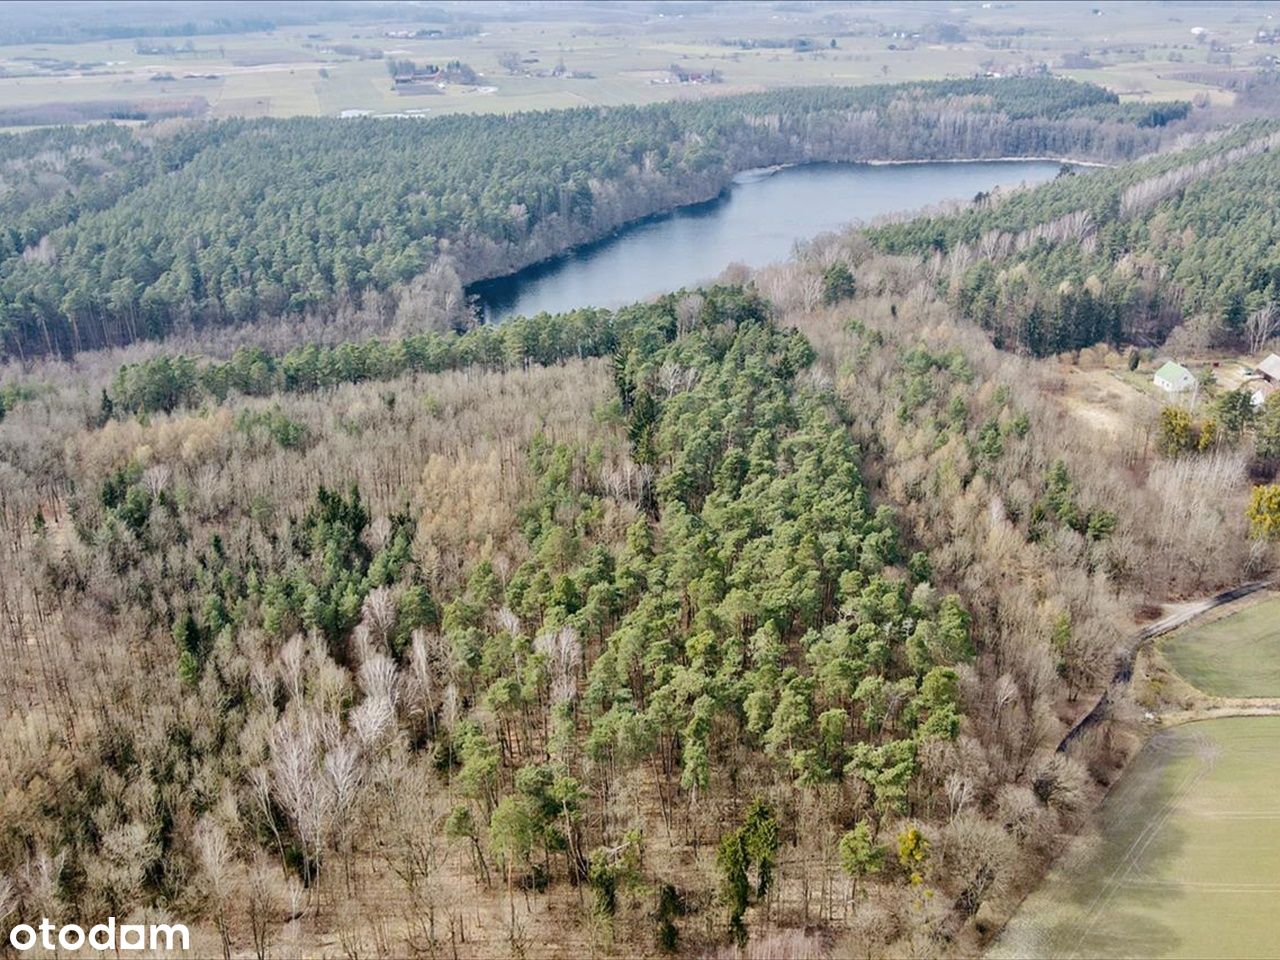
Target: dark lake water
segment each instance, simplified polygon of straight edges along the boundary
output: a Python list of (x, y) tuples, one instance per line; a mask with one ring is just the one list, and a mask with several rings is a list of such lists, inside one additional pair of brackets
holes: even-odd
[(979, 161), (975, 162), (880, 165), (850, 164), (815, 164), (783, 169), (773, 173), (751, 172), (739, 175), (730, 189), (717, 199), (627, 226), (608, 237), (516, 273), (472, 285), (469, 292), (478, 296), (487, 320), (498, 321), (514, 315), (564, 311), (585, 306), (613, 307), (712, 279), (734, 261), (755, 267), (788, 258), (795, 243), (857, 221), (955, 199), (968, 199), (980, 191), (1024, 182), (1037, 183), (1054, 178), (1061, 165), (1051, 161)]

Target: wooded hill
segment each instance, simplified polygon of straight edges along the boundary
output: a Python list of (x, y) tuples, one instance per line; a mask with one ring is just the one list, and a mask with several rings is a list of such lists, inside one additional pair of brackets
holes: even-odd
[(1094, 173), (1066, 177), (1011, 197), (989, 199), (955, 215), (924, 218), (878, 227), (867, 234), (877, 247), (887, 252), (924, 254), (955, 306), (994, 334), (998, 345), (1041, 355), (1080, 348), (1101, 341), (1159, 343), (1170, 330), (1188, 318), (1205, 318), (1223, 339), (1242, 341), (1249, 316), (1274, 308), (1280, 296), (1280, 133), (1274, 123), (1251, 123), (1224, 134), (1208, 135), (1200, 145)]
[(369, 290), (403, 289), (402, 306), (408, 322), (446, 327), (466, 317), (461, 283), (510, 271), (647, 215), (717, 195), (737, 171), (754, 166), (815, 160), (917, 159), (1022, 155), (1125, 159), (1157, 147), (1163, 124), (1186, 113), (1180, 104), (1133, 109), (1099, 87), (1064, 80), (1006, 79), (800, 89), (689, 102), (398, 122), (307, 118), (154, 125), (132, 135), (111, 126), (0, 138), (0, 151), (20, 188), (0, 199), (6, 215), (0, 234), (0, 341), (6, 354), (65, 353), (191, 329), (330, 309)]
[[(739, 288), (717, 288), (629, 310), (609, 323), (612, 358), (538, 370), (521, 357), (494, 357), (514, 373), (474, 373), (488, 399), (467, 415), (500, 416), (491, 391), (509, 392), (532, 412), (512, 416), (494, 447), (475, 429), (476, 455), (458, 463), (456, 436), (409, 444), (393, 420), (436, 435), (425, 396), (406, 379), (382, 388), (369, 420), (349, 407), (337, 427), (274, 405), (152, 423), (115, 418), (72, 439), (65, 517), (21, 535), (41, 569), (5, 591), (7, 622), (23, 633), (27, 596), (67, 628), (56, 655), (71, 697), (9, 677), (7, 698), (31, 696), (70, 726), (75, 746), (51, 793), (22, 774), (20, 751), (6, 756), (6, 783), (28, 784), (8, 796), (3, 869), (20, 870), (33, 846), (59, 863), (53, 896), (77, 914), (187, 900), (211, 842), (272, 855), (295, 883), (331, 893), (369, 836), (357, 824), (378, 792), (428, 803), (434, 812), (403, 826), (432, 848), (451, 835), (472, 852), (470, 884), (501, 878), (515, 912), (513, 884), (589, 886), (596, 905), (582, 915), (610, 921), (620, 892), (641, 882), (645, 832), (660, 828), (697, 850), (718, 843), (735, 896), (715, 935), (745, 938), (748, 904), (768, 896), (779, 844), (797, 839), (772, 806), (728, 783), (764, 783), (777, 772), (801, 788), (863, 782), (869, 822), (895, 821), (919, 802), (919, 752), (959, 734), (958, 667), (974, 655), (968, 616), (959, 600), (931, 588), (926, 555), (903, 556), (890, 511), (871, 506), (831, 394), (803, 380), (815, 356), (804, 336), (778, 328), (761, 298)], [(164, 440), (144, 465), (133, 441), (177, 428), (185, 455)], [(619, 796), (638, 790), (656, 806), (656, 821), (630, 816)], [(670, 908), (661, 937), (674, 950), (690, 905)], [(252, 474), (251, 488), (208, 483), (208, 469)], [(884, 858), (882, 844), (866, 826), (859, 835), (871, 863)], [(361, 483), (336, 441), (374, 469)], [(722, 836), (721, 815), (744, 818), (744, 833)], [(74, 650), (101, 667), (84, 673), (63, 658)], [(657, 874), (647, 882), (667, 883), (680, 902), (686, 881)], [(570, 388), (583, 397), (550, 416)]]
[[(1123, 750), (1125, 728), (1103, 726), (1070, 757), (1054, 752), (1074, 700), (1105, 680), (1127, 611), (1140, 598), (1211, 590), (1257, 562), (1245, 531), (1241, 463), (1139, 462), (1060, 415), (1030, 361), (994, 350), (978, 330), (952, 320), (917, 274), (853, 234), (810, 246), (800, 261), (759, 272), (760, 290), (721, 286), (615, 312), (587, 311), (481, 331), (268, 355), (156, 360), (121, 371), (107, 398), (50, 381), (0, 423), (0, 639), (5, 657), (0, 862), (16, 914), (82, 917), (153, 910), (199, 920), (200, 950), (310, 956), (338, 936), (358, 953), (492, 955), (549, 941), (610, 956), (651, 948), (693, 956), (746, 939), (773, 953), (971, 955), (1083, 811)], [(809, 277), (824, 278), (829, 303), (804, 306)]]
[[(676, 294), (617, 311), (584, 310), (459, 332), (419, 331), (382, 340), (155, 356), (117, 368), (113, 351), (74, 366), (44, 361), (0, 397), (0, 753), (0, 935), (20, 916), (190, 919), (199, 955), (269, 955), (486, 956), (529, 953), (710, 955), (746, 942), (763, 955), (975, 955), (1083, 816), (1133, 744), (1122, 705), (1064, 754), (1060, 737), (1107, 679), (1136, 609), (1266, 575), (1275, 547), (1246, 523), (1246, 455), (1226, 444), (1164, 457), (1154, 423), (1103, 435), (1056, 400), (1056, 366), (995, 349), (952, 299), (981, 255), (1030, 272), (1079, 244), (1097, 257), (1103, 229), (1155, 251), (1157, 216), (1197, 197), (1201, 182), (1269, 168), (1271, 127), (1250, 128), (1136, 165), (1071, 177), (948, 217), (822, 237), (744, 282)], [(1157, 128), (1079, 84), (990, 87), (1065, 92), (1058, 119), (1036, 114), (1046, 101), (992, 100), (968, 83), (872, 88), (864, 112), (848, 108), (855, 91), (806, 91), (662, 108), (723, 119), (723, 133), (684, 137), (666, 155), (684, 184), (776, 147), (817, 158), (837, 149), (911, 150), (961, 141), (1005, 153), (1012, 137), (1092, 137), (1095, 149), (1137, 149)], [(178, 221), (145, 219), (147, 202), (184, 183), (210, 240), (245, 228), (232, 206), (220, 220), (195, 171), (221, 149), (290, 160), (280, 144), (311, 130), (366, 130), (391, 171), (415, 171), (387, 127), (305, 121), (214, 125), (135, 141), (115, 131), (45, 132), (86, 161), (61, 171), (98, 209), (54, 208), (43, 191), (61, 162), (46, 150), (12, 209), (78, 251), (126, 209), (159, 252)], [(366, 195), (358, 182), (319, 178), (308, 211), (358, 230)], [(39, 275), (52, 285), (78, 262), (50, 240), (43, 254), (10, 247), (5, 283)], [(348, 253), (301, 229), (243, 269)], [(630, 111), (574, 111), (572, 129), (648, 114)], [(265, 209), (292, 223), (267, 174), (257, 171)], [(813, 109), (770, 117), (763, 106), (792, 95)], [(140, 160), (169, 170), (131, 185), (120, 178)], [(520, 117), (475, 119), (484, 130), (531, 123)], [(1214, 225), (1187, 218), (1184, 249)], [(1120, 215), (1088, 230), (1093, 202)], [(333, 141), (334, 172), (359, 155)], [(378, 211), (396, 221), (426, 194)], [(1126, 125), (1068, 114), (1129, 114)]]

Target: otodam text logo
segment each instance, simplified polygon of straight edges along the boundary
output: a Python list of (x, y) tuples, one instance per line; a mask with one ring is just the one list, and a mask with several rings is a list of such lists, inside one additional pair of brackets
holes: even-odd
[(117, 926), (116, 917), (108, 917), (106, 922), (94, 925), (87, 931), (79, 925), (70, 924), (59, 927), (46, 917), (35, 927), (30, 924), (18, 924), (9, 931), (9, 944), (18, 952), (27, 952), (38, 946), (50, 951), (59, 948), (70, 951), (78, 950), (86, 945), (96, 951), (189, 951), (189, 930), (184, 924), (121, 924)]

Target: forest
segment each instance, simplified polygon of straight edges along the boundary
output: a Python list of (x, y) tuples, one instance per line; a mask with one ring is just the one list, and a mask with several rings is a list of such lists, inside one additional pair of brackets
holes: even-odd
[(962, 213), (883, 225), (869, 234), (885, 252), (918, 254), (931, 260), (933, 273), (959, 311), (992, 332), (998, 345), (1041, 356), (1079, 349), (1096, 343), (1157, 345), (1188, 318), (1197, 320), (1200, 344), (1247, 345), (1249, 319), (1274, 313), (1280, 296), (1280, 152), (1280, 137), (1273, 122), (1256, 122), (1205, 136), (1203, 143), (1091, 174), (1069, 176), (1012, 198), (983, 198)]
[(810, 88), (637, 107), (593, 108), (508, 115), (443, 117), (412, 122), (302, 118), (287, 120), (165, 121), (132, 134), (111, 126), (3, 137), (0, 149), (19, 186), (0, 201), (13, 212), (0, 233), (0, 344), (7, 355), (63, 354), (188, 331), (335, 310), (370, 291), (399, 290), (399, 320), (404, 327), (448, 329), (469, 319), (463, 284), (515, 270), (653, 213), (716, 196), (740, 169), (805, 161), (1068, 155), (1085, 159), (1122, 160), (1153, 150), (1184, 111), (1175, 103), (1134, 112), (1100, 87), (1064, 80), (1038, 78)]
[[(613, 898), (641, 881), (645, 831), (624, 814), (618, 795), (639, 788), (657, 802), (666, 838), (731, 854), (715, 827), (728, 802), (745, 820), (738, 874), (752, 869), (752, 882), (729, 909), (726, 932), (745, 943), (747, 904), (768, 895), (779, 843), (797, 841), (770, 806), (730, 786), (758, 776), (715, 761), (741, 749), (744, 719), (754, 751), (742, 757), (801, 787), (866, 783), (865, 824), (852, 834), (877, 861), (882, 827), (920, 802), (917, 753), (958, 735), (958, 667), (974, 656), (966, 610), (930, 586), (924, 554), (903, 558), (890, 511), (869, 504), (851, 438), (840, 430), (831, 394), (798, 385), (815, 358), (804, 336), (778, 328), (762, 298), (741, 288), (714, 288), (606, 317), (611, 357), (530, 372), (531, 356), (491, 356), (516, 372), (487, 374), (528, 403), (537, 383), (557, 401), (569, 382), (586, 386), (586, 406), (559, 429), (524, 415), (492, 454), (459, 464), (448, 451), (428, 458), (414, 503), (396, 502), (395, 472), (375, 467), (376, 484), (322, 482), (308, 498), (253, 495), (224, 486), (221, 507), (194, 486), (232, 445), (254, 474), (261, 456), (282, 466), (329, 444), (329, 432), (275, 403), (216, 418), (194, 458), (119, 458), (98, 447), (165, 426), (115, 415), (89, 433), (65, 517), (38, 521), (33, 546), (45, 564), (31, 588), (88, 629), (168, 641), (150, 649), (162, 687), (140, 703), (115, 663), (87, 698), (127, 696), (145, 716), (95, 719), (80, 694), (40, 705), (74, 714), (78, 755), (57, 793), (13, 795), (5, 867), (17, 868), (33, 844), (58, 859), (53, 895), (75, 911), (184, 897), (211, 841), (271, 858), (314, 897), (330, 869), (349, 874), (356, 812), (382, 790), (411, 790), (402, 768), (446, 785), (451, 804), (438, 810), (442, 835), (472, 845), (474, 880), (506, 886), (515, 938), (514, 885), (587, 885), (602, 921), (619, 909)], [(384, 420), (422, 421), (423, 398), (401, 369), (385, 371), (396, 392), (382, 394), (365, 428), (380, 447), (396, 434)], [(469, 472), (475, 529), (459, 530), (433, 504), (451, 490)], [(682, 884), (673, 887), (661, 940), (674, 950), (680, 935)], [(323, 472), (343, 471), (344, 456), (322, 456)]]
[(3, 870), (6, 902), (18, 915), (196, 917), (206, 953), (289, 956), (335, 936), (344, 955), (536, 953), (549, 938), (608, 956), (635, 946), (685, 955), (732, 948), (829, 956), (973, 953), (1081, 819), (1126, 752), (1124, 718), (1103, 725), (1069, 756), (1054, 749), (1071, 719), (1103, 680), (1128, 611), (1153, 597), (1216, 589), (1261, 563), (1246, 526), (1244, 460), (1227, 450), (1171, 459), (1151, 442), (1107, 446), (1062, 415), (1031, 361), (997, 350), (901, 261), (855, 232), (826, 238), (741, 283), (676, 293), (629, 308), (522, 319), (502, 327), (270, 353), (245, 348), (226, 359), (161, 354), (121, 367), (91, 390), (46, 381), (0, 420), (0, 605), (6, 654)]
[[(1278, 331), (1274, 123), (1205, 132), (1184, 104), (1128, 104), (1089, 84), (1032, 78), (803, 89), (640, 107), (411, 121), (257, 120), (44, 130), (1, 139), (0, 301), (8, 362), (0, 388), (0, 833), (0, 935), (23, 917), (189, 922), (199, 956), (500, 956), (978, 956), (1105, 794), (1140, 742), (1141, 708), (1126, 696), (1069, 745), (1065, 738), (1107, 688), (1129, 636), (1163, 607), (1271, 575), (1280, 538), (1280, 487), (1252, 485), (1280, 468), (1280, 405), (1233, 389), (1196, 408), (1139, 406), (1108, 433), (1071, 408), (1057, 351), (1082, 359), (1175, 336), (1261, 346)], [(623, 307), (472, 323), (461, 286), (676, 203), (718, 192), (734, 171), (768, 163), (1012, 154), (1134, 160), (810, 240), (783, 262)]]

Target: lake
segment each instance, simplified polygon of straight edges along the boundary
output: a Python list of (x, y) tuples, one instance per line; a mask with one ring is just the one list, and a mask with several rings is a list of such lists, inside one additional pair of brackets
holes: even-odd
[(651, 218), (623, 228), (608, 237), (510, 275), (473, 284), (468, 292), (478, 297), (487, 321), (499, 321), (511, 316), (564, 311), (587, 306), (613, 307), (712, 279), (734, 262), (756, 267), (788, 258), (796, 242), (889, 213), (913, 210), (946, 200), (965, 199), (1000, 186), (1051, 180), (1062, 166), (1054, 161), (1018, 160), (895, 164), (816, 164), (740, 174), (729, 189), (717, 199)]

